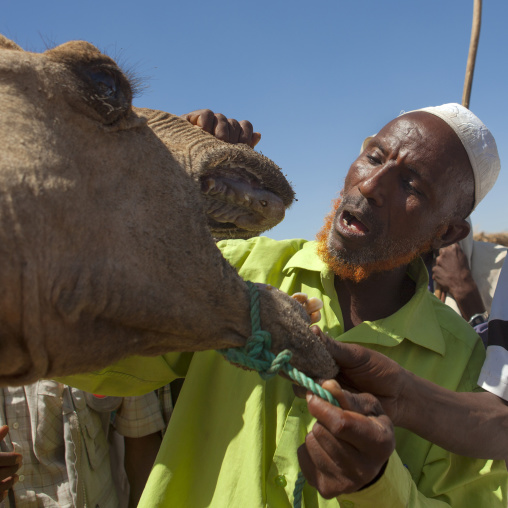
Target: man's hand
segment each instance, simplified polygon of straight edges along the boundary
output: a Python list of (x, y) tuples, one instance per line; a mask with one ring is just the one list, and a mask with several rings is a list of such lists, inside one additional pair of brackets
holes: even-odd
[(442, 290), (451, 294), (456, 301), (461, 311), (462, 316), (468, 321), (473, 314), (485, 312), (485, 307), (475, 281), (474, 280), (466, 256), (458, 243), (439, 249), (439, 254), (436, 258), (432, 271), (432, 277), (439, 285)]
[(436, 258), (432, 271), (433, 278), (441, 287), (444, 291), (449, 292), (453, 295), (461, 291), (464, 284), (474, 283), (467, 259), (459, 244), (456, 243), (439, 250), (439, 254)]
[(307, 313), (311, 321), (311, 324), (314, 324), (320, 321), (321, 317), (320, 311), (323, 307), (323, 303), (320, 299), (313, 297), (309, 299), (307, 294), (298, 292), (290, 296), (297, 301), (303, 306)]
[[(18, 480), (18, 475), (15, 474), (21, 465), (22, 457), (19, 453), (11, 452), (0, 452), (0, 502), (7, 497), (8, 491)], [(8, 426), (5, 425), (0, 428), (0, 441), (3, 441), (8, 432)]]
[(382, 354), (355, 344), (342, 343), (331, 339), (322, 332), (318, 326), (311, 326), (312, 331), (322, 339), (333, 358), (339, 367), (339, 374), (337, 378), (342, 387), (351, 391), (370, 393), (378, 399), (386, 413), (397, 427), (405, 421), (408, 404), (404, 401), (403, 392), (410, 380), (411, 374), (394, 361)]
[(355, 492), (379, 479), (389, 458), (395, 447), (393, 424), (383, 412), (379, 403), (373, 396), (366, 394), (346, 394), (335, 380), (326, 380), (322, 386), (330, 392), (340, 404), (340, 408), (334, 406), (317, 396), (308, 392), (307, 399), (309, 411), (318, 420), (312, 430), (306, 437), (305, 444), (298, 449), (298, 456), (301, 469), (309, 484), (316, 488), (324, 498), (330, 499), (341, 494)]
[(243, 143), (253, 148), (257, 145), (261, 138), (261, 134), (253, 131), (253, 126), (249, 121), (243, 120), (239, 122), (234, 119), (228, 119), (222, 114), (214, 112), (208, 109), (202, 109), (180, 116), (185, 119), (221, 140), (232, 144)]

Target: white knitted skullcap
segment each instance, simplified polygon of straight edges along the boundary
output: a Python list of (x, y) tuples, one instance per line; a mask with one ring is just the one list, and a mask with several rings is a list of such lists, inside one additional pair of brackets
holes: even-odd
[[(500, 170), (500, 161), (495, 140), (488, 128), (483, 124), (479, 118), (466, 108), (456, 103), (451, 103), (439, 106), (423, 108), (415, 111), (422, 111), (430, 113), (444, 120), (455, 132), (465, 148), (473, 170), (475, 185), (474, 210), (490, 190), (496, 181)], [(363, 141), (362, 152), (368, 142), (375, 136), (370, 136)]]
[(473, 211), (496, 182), (500, 169), (500, 160), (495, 140), (488, 128), (468, 109), (457, 103), (451, 103), (435, 107), (422, 108), (416, 111), (425, 111), (441, 118), (452, 128), (459, 138), (467, 152), (473, 171), (475, 183), (475, 194)]

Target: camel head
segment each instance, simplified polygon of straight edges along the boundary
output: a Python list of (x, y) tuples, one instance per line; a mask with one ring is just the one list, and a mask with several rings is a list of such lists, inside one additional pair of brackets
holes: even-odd
[[(167, 113), (132, 108), (132, 85), (116, 63), (88, 42), (72, 41), (40, 54), (27, 52), (0, 36), (0, 136), (3, 142), (0, 157), (0, 338), (0, 384), (25, 384), (42, 377), (58, 376), (103, 367), (123, 357), (138, 354), (153, 355), (171, 351), (191, 351), (242, 345), (250, 333), (249, 300), (246, 285), (218, 251), (209, 230), (209, 222), (228, 236), (235, 227), (249, 235), (275, 225), (292, 199), (292, 191), (273, 163), (245, 146), (236, 150), (181, 119)], [(300, 306), (279, 291), (262, 291), (262, 321), (272, 334), (275, 351), (293, 345), (302, 368), (310, 355), (317, 360), (306, 371), (318, 375), (331, 360), (310, 331)]]

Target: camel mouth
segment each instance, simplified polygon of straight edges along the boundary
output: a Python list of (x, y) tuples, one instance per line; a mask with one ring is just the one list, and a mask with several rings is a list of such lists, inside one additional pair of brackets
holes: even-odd
[(282, 199), (274, 192), (263, 186), (259, 179), (243, 167), (221, 167), (219, 171), (206, 174), (200, 177), (201, 192), (204, 199), (204, 210), (207, 215), (211, 226), (220, 229), (238, 229), (255, 234), (270, 228), (279, 223), (285, 217), (285, 207)]

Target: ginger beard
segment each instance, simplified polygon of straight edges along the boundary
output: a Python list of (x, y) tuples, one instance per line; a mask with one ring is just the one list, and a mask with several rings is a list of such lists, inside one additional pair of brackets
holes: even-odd
[(392, 270), (403, 265), (408, 264), (422, 254), (430, 250), (434, 239), (446, 231), (446, 225), (441, 225), (431, 239), (416, 241), (405, 241), (401, 243), (385, 241), (380, 242), (381, 259), (362, 262), (356, 262), (345, 259), (345, 255), (331, 250), (329, 246), (329, 237), (342, 199), (340, 197), (332, 201), (332, 210), (325, 218), (323, 226), (316, 236), (318, 244), (317, 249), (318, 255), (339, 278), (350, 280), (356, 283), (362, 282), (375, 273)]

